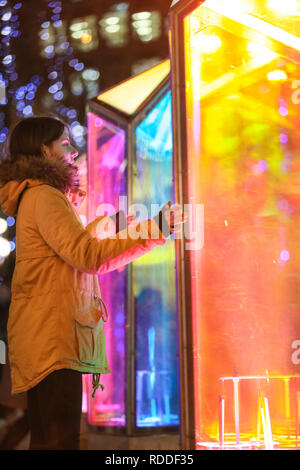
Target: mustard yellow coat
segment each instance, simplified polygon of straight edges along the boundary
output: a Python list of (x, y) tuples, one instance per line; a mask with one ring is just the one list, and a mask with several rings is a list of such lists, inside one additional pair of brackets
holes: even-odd
[(158, 245), (164, 244), (165, 240), (154, 220), (143, 221), (135, 229), (135, 233), (141, 231), (138, 239), (130, 238), (132, 227), (126, 229), (126, 239), (122, 231), (113, 239), (98, 240), (92, 233), (98, 218), (85, 228), (65, 194), (55, 187), (38, 180), (28, 178), (22, 181), (10, 181), (0, 188), (0, 204), (7, 215), (16, 216), (16, 263), (11, 284), (11, 300), (8, 323), (8, 339), (12, 384), (12, 394), (22, 393), (34, 386), (55, 369), (69, 368), (86, 373), (110, 373), (105, 350), (104, 322), (106, 316), (97, 275), (105, 273), (129, 263)]

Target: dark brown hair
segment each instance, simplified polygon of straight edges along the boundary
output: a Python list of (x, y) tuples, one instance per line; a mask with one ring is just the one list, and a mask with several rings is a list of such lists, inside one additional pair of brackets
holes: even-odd
[(39, 157), (43, 156), (42, 148), (42, 144), (49, 145), (54, 141), (60, 138), (67, 126), (64, 122), (56, 118), (47, 116), (38, 116), (36, 117), (32, 117), (24, 118), (15, 125), (10, 134), (8, 152), (11, 160), (16, 160), (21, 156), (35, 156)]

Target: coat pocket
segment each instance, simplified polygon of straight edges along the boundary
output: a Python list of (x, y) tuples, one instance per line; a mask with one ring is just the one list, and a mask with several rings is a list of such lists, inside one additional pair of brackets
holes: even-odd
[(77, 314), (75, 318), (75, 330), (78, 354), (78, 357), (81, 362), (88, 365), (101, 366), (105, 358), (105, 341), (103, 324), (105, 312), (107, 314), (106, 309), (99, 308), (99, 304), (94, 297), (89, 311)]

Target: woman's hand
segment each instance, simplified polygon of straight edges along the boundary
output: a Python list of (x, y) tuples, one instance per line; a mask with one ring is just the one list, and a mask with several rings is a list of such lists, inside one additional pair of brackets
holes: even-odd
[(134, 214), (130, 213), (131, 214), (126, 214), (127, 226), (130, 226), (137, 225), (138, 221), (135, 216)]
[(169, 201), (165, 212), (165, 216), (167, 220), (169, 223), (171, 233), (178, 233), (182, 230), (182, 225), (185, 223), (188, 218), (189, 217), (185, 214), (184, 214), (180, 205), (176, 205), (171, 206), (171, 201)]
[[(155, 218), (159, 223), (160, 229), (165, 236), (168, 236), (167, 232), (169, 231), (172, 234), (180, 233), (182, 226), (187, 220), (188, 216), (184, 214), (182, 210), (180, 205), (172, 205), (170, 200), (161, 210)], [(167, 227), (165, 226), (167, 223)]]

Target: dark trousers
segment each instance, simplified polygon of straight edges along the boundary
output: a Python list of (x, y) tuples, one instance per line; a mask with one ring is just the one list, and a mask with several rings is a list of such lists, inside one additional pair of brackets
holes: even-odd
[(31, 434), (30, 450), (45, 450), (49, 449), (53, 450), (57, 449), (64, 450), (79, 450), (80, 438), (80, 430), (82, 399), (82, 377), (81, 373), (73, 370), (62, 369), (51, 373), (38, 384), (27, 392), (27, 398), (29, 426)]

